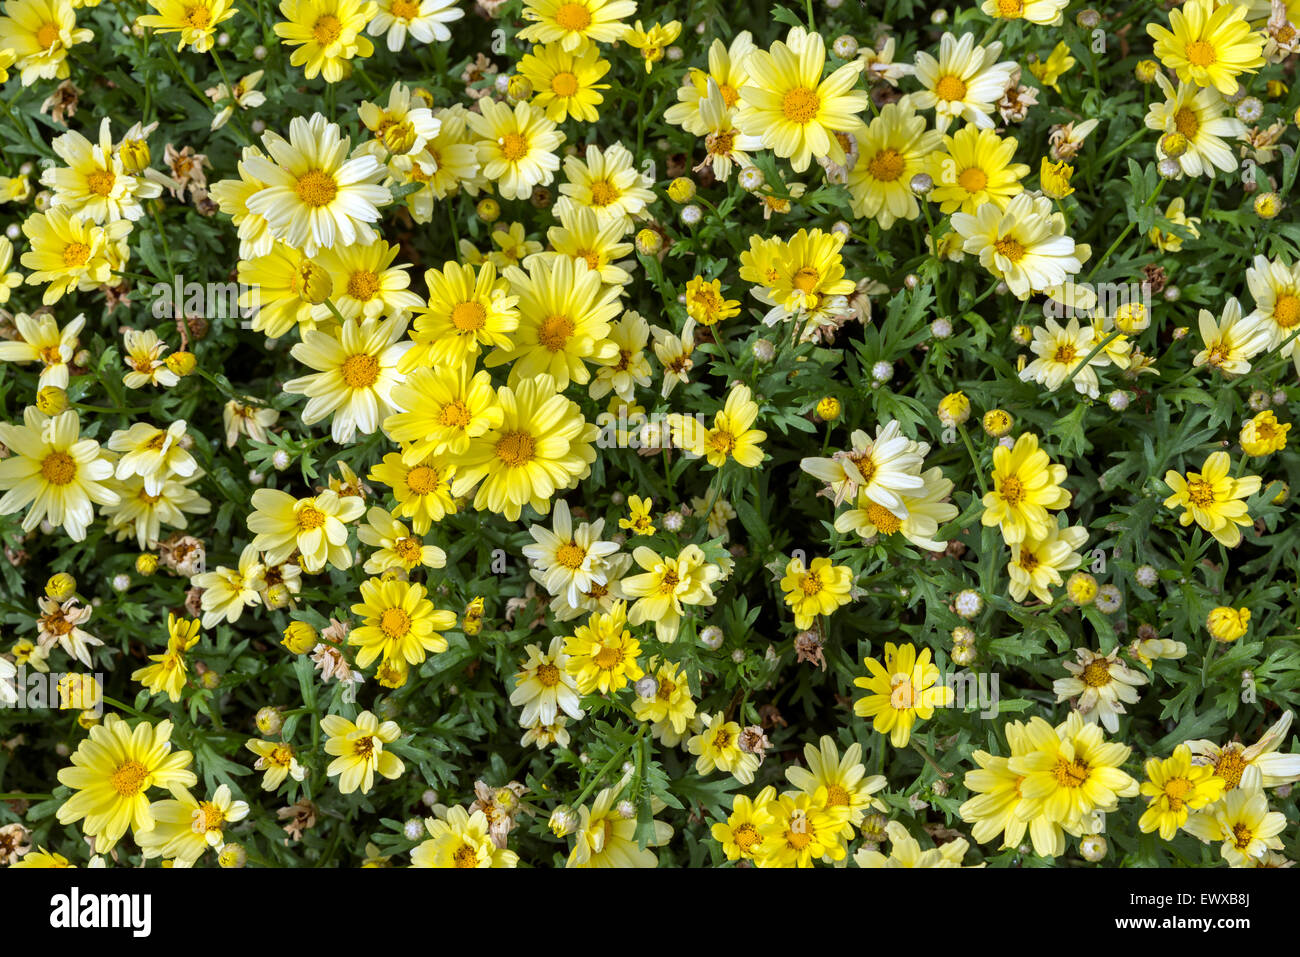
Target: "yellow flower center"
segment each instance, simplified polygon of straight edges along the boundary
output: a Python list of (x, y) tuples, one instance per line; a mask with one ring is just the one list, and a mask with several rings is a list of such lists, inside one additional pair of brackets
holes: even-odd
[(560, 682), (560, 671), (554, 664), (545, 663), (538, 666), (535, 675), (537, 681), (543, 686), (548, 688), (553, 687)]
[(732, 734), (725, 728), (718, 731), (715, 736), (712, 743), (714, 749), (721, 751), (730, 747), (732, 742)]
[(1205, 508), (1214, 504), (1215, 500), (1213, 484), (1202, 479), (1198, 479), (1187, 483), (1187, 493), (1189, 501), (1194, 505), (1201, 508)]
[(563, 97), (571, 97), (578, 91), (578, 81), (576, 75), (569, 71), (561, 71), (553, 77), (551, 83), (552, 91), (555, 95)]
[(211, 802), (200, 802), (195, 818), (194, 827), (195, 833), (204, 833), (221, 830), (225, 822), (224, 812), (217, 806)]
[(148, 770), (141, 762), (131, 759), (119, 766), (112, 775), (110, 781), (113, 790), (122, 797), (133, 797), (141, 791), (149, 774)]
[(1099, 658), (1090, 662), (1084, 669), (1081, 676), (1084, 683), (1090, 687), (1097, 688), (1109, 685), (1112, 680), (1109, 670), (1108, 662)]
[(317, 19), (312, 29), (313, 36), (316, 42), (324, 47), (338, 40), (342, 31), (342, 24), (338, 17), (331, 14), (325, 14)]
[(718, 84), (720, 93), (725, 105), (729, 108), (734, 107), (739, 99), (738, 91), (731, 85), (724, 83)]
[(1033, 551), (1021, 545), (1019, 557), (1017, 563), (1020, 568), (1027, 573), (1032, 574), (1037, 568), (1041, 564), (1039, 559)]
[(894, 674), (891, 679), (891, 688), (890, 699), (891, 707), (901, 711), (913, 708), (915, 704), (915, 690), (909, 676), (901, 674)]
[(185, 8), (183, 22), (192, 29), (206, 29), (211, 23), (212, 17), (211, 12), (206, 6), (196, 5)]
[(680, 577), (673, 571), (666, 571), (663, 575), (660, 582), (658, 590), (661, 594), (673, 594), (680, 583)]
[(1077, 351), (1073, 344), (1066, 343), (1060, 346), (1056, 349), (1053, 355), (1053, 361), (1060, 364), (1071, 364), (1077, 359)]
[(453, 325), (462, 332), (471, 332), (483, 328), (486, 323), (487, 313), (485, 307), (477, 302), (469, 301), (456, 304), (452, 309), (450, 318)]
[(561, 545), (555, 552), (556, 563), (573, 571), (581, 568), (587, 556), (587, 551), (573, 540)]
[(1278, 296), (1275, 303), (1273, 314), (1274, 321), (1280, 326), (1288, 329), (1300, 322), (1300, 297), (1290, 293), (1285, 293)]
[(998, 489), (999, 494), (1006, 504), (1014, 507), (1026, 498), (1025, 491), (1020, 480), (1015, 476), (1007, 476), (1002, 481)]
[(380, 369), (378, 359), (368, 354), (356, 354), (349, 357), (342, 365), (340, 369), (341, 376), (346, 384), (353, 389), (365, 389), (371, 387), (378, 378)]
[(1018, 263), (1024, 258), (1026, 251), (1024, 246), (1013, 237), (1008, 236), (997, 240), (994, 244), (995, 251), (1013, 263)]
[(458, 849), (453, 853), (453, 860), (455, 867), (459, 869), (466, 868), (477, 868), (478, 862), (476, 851), (467, 843), (462, 843)]
[(412, 536), (397, 539), (394, 543), (393, 550), (403, 562), (412, 563), (419, 561), (422, 557), (422, 539)]
[(850, 803), (850, 796), (847, 790), (838, 784), (833, 784), (828, 787), (826, 802), (827, 806), (848, 806)]
[(35, 33), (36, 42), (39, 48), (44, 51), (51, 49), (60, 38), (61, 30), (57, 23), (48, 21), (41, 24), (38, 28)]
[(1187, 44), (1185, 54), (1188, 61), (1193, 65), (1199, 67), (1206, 67), (1216, 62), (1217, 58), (1214, 46), (1206, 40), (1196, 40)]
[(378, 278), (375, 273), (368, 270), (359, 270), (348, 277), (347, 292), (350, 297), (359, 301), (366, 302), (373, 298), (380, 288)]
[(511, 132), (504, 135), (500, 142), (500, 148), (503, 155), (509, 162), (518, 162), (526, 156), (529, 150), (528, 138), (517, 132)]
[(375, 749), (373, 736), (363, 735), (353, 740), (353, 751), (355, 756), (364, 760), (369, 759)]
[(418, 495), (424, 495), (431, 494), (438, 486), (440, 477), (439, 473), (433, 468), (426, 466), (416, 466), (409, 471), (406, 478), (406, 484), (411, 491)]
[(1195, 111), (1189, 107), (1181, 107), (1174, 115), (1174, 123), (1177, 131), (1190, 141), (1194, 140), (1200, 128), (1200, 122)]
[(299, 531), (309, 531), (321, 527), (325, 522), (326, 516), (323, 512), (311, 505), (305, 505), (298, 512), (296, 518)]
[(728, 156), (734, 148), (734, 143), (736, 134), (735, 130), (726, 130), (711, 135), (706, 138), (706, 147), (708, 154), (716, 156)]
[(57, 486), (64, 486), (72, 482), (76, 475), (76, 462), (71, 456), (63, 452), (53, 452), (43, 459), (41, 465), (41, 474), (46, 481)]
[(406, 20), (410, 20), (419, 15), (419, 3), (415, 0), (392, 0), (389, 9), (390, 14), (395, 18)]
[(1229, 747), (1221, 751), (1214, 766), (1214, 775), (1225, 781), (1226, 790), (1232, 790), (1238, 787), (1248, 762), (1242, 758), (1240, 749)]
[(1062, 757), (1058, 757), (1053, 773), (1059, 785), (1064, 788), (1079, 788), (1088, 780), (1090, 771), (1089, 765), (1076, 757), (1073, 761), (1069, 761)]
[(592, 249), (580, 249), (575, 251), (575, 256), (583, 260), (591, 270), (597, 270), (602, 266), (601, 257), (599, 253)]
[(805, 596), (813, 596), (821, 592), (824, 587), (819, 572), (809, 570), (800, 583), (800, 587)]
[(575, 331), (576, 327), (572, 319), (564, 315), (550, 315), (542, 322), (538, 330), (538, 342), (552, 353), (562, 351)]
[(108, 196), (112, 191), (116, 177), (110, 170), (96, 169), (87, 175), (87, 187), (93, 193), (99, 196)]
[(438, 415), (438, 423), (442, 426), (452, 428), (463, 429), (470, 423), (472, 416), (471, 410), (462, 400), (456, 399), (442, 407)]
[(338, 192), (338, 185), (334, 178), (331, 174), (319, 169), (314, 169), (308, 171), (298, 178), (294, 188), (297, 195), (304, 204), (313, 207), (325, 206), (334, 200)]
[(277, 744), (270, 752), (267, 756), (268, 762), (282, 767), (290, 767), (293, 760), (293, 752), (291, 748), (283, 744)]
[(872, 177), (879, 181), (886, 182), (892, 182), (898, 179), (901, 175), (905, 166), (905, 159), (897, 150), (886, 148), (874, 155), (868, 165), (868, 171)]
[(495, 452), (498, 458), (508, 466), (513, 467), (522, 467), (535, 459), (536, 455), (534, 438), (526, 432), (520, 431), (512, 431), (502, 435), (495, 447)]
[(555, 21), (560, 28), (566, 31), (583, 31), (592, 23), (592, 17), (590, 12), (584, 4), (569, 2), (559, 7), (555, 14)]
[(797, 831), (787, 830), (784, 835), (787, 842), (791, 848), (800, 851), (807, 847), (812, 841), (813, 835), (806, 831)]
[(90, 246), (76, 241), (65, 244), (62, 258), (65, 266), (72, 268), (84, 266), (88, 261), (90, 254)]
[(616, 201), (619, 197), (619, 190), (605, 178), (594, 182), (590, 185), (591, 201), (592, 205), (602, 207), (606, 206)]
[(867, 506), (867, 516), (869, 521), (876, 529), (878, 534), (889, 535), (893, 534), (901, 528), (901, 520), (888, 509), (873, 502)]
[(752, 848), (763, 841), (756, 827), (752, 823), (746, 822), (737, 826), (732, 833), (733, 841), (742, 853), (749, 853)]
[(805, 87), (797, 87), (785, 93), (782, 100), (781, 110), (786, 119), (798, 125), (805, 125), (817, 117), (820, 106), (820, 100), (816, 91)]
[(966, 191), (970, 193), (976, 193), (984, 189), (988, 183), (988, 176), (980, 167), (968, 167), (961, 172), (958, 177), (958, 184)]
[(1003, 18), (1013, 19), (1023, 16), (1024, 6), (1022, 0), (997, 0), (997, 5), (998, 15)]
[(1193, 785), (1188, 779), (1179, 777), (1167, 781), (1164, 786), (1164, 793), (1167, 798), (1170, 810), (1176, 812), (1181, 810), (1187, 794), (1193, 790)]
[(600, 670), (610, 670), (624, 661), (625, 653), (621, 647), (601, 646), (600, 650), (593, 656), (593, 661)]
[(938, 98), (947, 101), (958, 101), (965, 98), (967, 91), (967, 84), (960, 78), (952, 74), (947, 74), (940, 78), (936, 85), (935, 92)]
[(820, 280), (820, 272), (814, 267), (810, 265), (801, 268), (795, 272), (792, 278), (792, 286), (806, 294), (813, 292)]
[(1249, 826), (1243, 823), (1238, 823), (1232, 827), (1232, 837), (1233, 843), (1237, 850), (1242, 851), (1246, 850), (1252, 842), (1254, 838), (1253, 831)]
[(403, 608), (386, 608), (381, 614), (379, 620), (379, 626), (382, 633), (390, 639), (402, 638), (409, 633), (411, 625), (411, 618)]
[(677, 686), (672, 680), (665, 676), (660, 678), (656, 692), (656, 697), (660, 700), (665, 702), (669, 701), (676, 690)]

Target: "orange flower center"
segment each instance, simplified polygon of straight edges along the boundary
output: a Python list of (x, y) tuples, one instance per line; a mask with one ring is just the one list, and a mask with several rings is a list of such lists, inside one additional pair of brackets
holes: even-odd
[(113, 790), (122, 797), (133, 797), (141, 791), (149, 774), (148, 769), (140, 762), (132, 759), (127, 761), (118, 767), (112, 775), (110, 781)]
[(43, 459), (41, 465), (41, 474), (47, 482), (57, 486), (64, 486), (72, 482), (76, 474), (76, 462), (72, 457), (63, 452), (53, 452)]
[(536, 455), (534, 438), (528, 433), (521, 431), (507, 432), (500, 438), (495, 447), (496, 456), (508, 466), (513, 467), (522, 467), (535, 459)]
[(790, 121), (799, 125), (805, 125), (811, 121), (817, 116), (820, 106), (820, 99), (814, 90), (804, 87), (795, 87), (784, 94), (781, 107), (783, 115)]
[(373, 385), (379, 377), (379, 363), (376, 357), (366, 354), (356, 354), (349, 357), (340, 368), (340, 373), (345, 383), (353, 389), (365, 389)]
[(322, 207), (333, 201), (338, 194), (338, 185), (332, 175), (320, 169), (314, 169), (308, 171), (298, 178), (294, 188), (297, 195), (304, 204), (313, 207)]

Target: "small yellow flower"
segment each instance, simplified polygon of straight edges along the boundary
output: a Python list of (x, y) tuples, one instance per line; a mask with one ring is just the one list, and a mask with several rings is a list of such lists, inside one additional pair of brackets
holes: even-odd
[(1248, 630), (1251, 614), (1248, 608), (1234, 609), (1230, 607), (1221, 606), (1213, 609), (1207, 617), (1206, 626), (1213, 638), (1222, 643), (1231, 643), (1244, 636)]
[(1240, 443), (1243, 451), (1248, 455), (1256, 457), (1263, 457), (1286, 448), (1286, 435), (1291, 427), (1291, 423), (1279, 423), (1273, 411), (1263, 411), (1244, 423), (1240, 433)]
[(824, 557), (814, 558), (806, 568), (802, 559), (795, 557), (787, 564), (785, 574), (780, 583), (786, 603), (794, 612), (795, 626), (800, 630), (810, 628), (818, 615), (828, 615), (851, 600), (853, 576), (850, 567), (831, 564), (830, 559)]
[(1043, 157), (1040, 170), (1040, 184), (1044, 193), (1054, 199), (1062, 199), (1074, 192), (1074, 188), (1069, 184), (1075, 168), (1064, 162), (1053, 163), (1047, 157)]

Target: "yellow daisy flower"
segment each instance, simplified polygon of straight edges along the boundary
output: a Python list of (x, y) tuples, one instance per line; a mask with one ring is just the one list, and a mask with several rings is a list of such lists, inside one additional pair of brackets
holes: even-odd
[(637, 11), (635, 0), (525, 0), (522, 16), (530, 24), (517, 34), (518, 39), (541, 43), (558, 43), (563, 51), (578, 52), (594, 43), (611, 43), (621, 40), (628, 29), (623, 20)]
[(920, 208), (911, 187), (912, 177), (925, 171), (928, 158), (939, 148), (944, 136), (936, 130), (927, 131), (925, 119), (917, 115), (909, 99), (901, 102), (886, 104), (859, 136), (857, 162), (848, 173), (846, 184), (852, 198), (852, 210), (855, 216), (875, 219), (882, 229), (888, 229), (898, 220), (912, 220), (920, 216)]
[(403, 762), (393, 753), (384, 749), (384, 745), (396, 741), (402, 732), (394, 721), (380, 722), (371, 711), (362, 711), (354, 722), (337, 715), (327, 715), (319, 724), (326, 737), (325, 752), (335, 757), (326, 770), (329, 777), (339, 776), (339, 789), (342, 794), (349, 794), (359, 789), (365, 794), (371, 790), (376, 772), (389, 780), (399, 778), (405, 769)]
[(1170, 758), (1164, 759), (1153, 757), (1146, 761), (1144, 767), (1148, 780), (1140, 785), (1140, 794), (1150, 799), (1148, 806), (1139, 819), (1139, 829), (1144, 833), (1158, 831), (1162, 840), (1172, 841), (1178, 830), (1186, 824), (1190, 811), (1197, 810), (1219, 800), (1223, 793), (1224, 782), (1213, 775), (1213, 768), (1202, 765), (1193, 765), (1191, 752), (1187, 744), (1180, 744)]
[(370, 57), (374, 51), (373, 44), (361, 34), (378, 12), (378, 5), (372, 0), (281, 0), (279, 8), (286, 21), (274, 24), (274, 30), (286, 46), (295, 47), (289, 61), (294, 66), (303, 66), (305, 78), (311, 80), (322, 74), (327, 83), (338, 83), (351, 73), (351, 60), (355, 57)]
[(254, 491), (251, 500), (254, 510), (247, 518), (248, 529), (256, 535), (251, 546), (265, 553), (265, 561), (272, 564), (283, 562), (296, 551), (300, 552), (300, 566), (308, 573), (320, 572), (327, 564), (339, 569), (350, 568), (353, 556), (348, 541), (347, 523), (356, 520), (365, 510), (364, 500), (354, 496), (340, 496), (328, 489), (313, 497), (296, 498), (281, 490), (261, 488)]
[[(299, 116), (291, 120), (288, 140), (269, 130), (262, 137), (270, 157), (245, 153), (243, 163), (251, 177), (266, 185), (245, 199), (246, 209), (264, 217), (273, 236), (312, 257), (321, 248), (369, 244), (377, 239), (372, 224), (380, 219), (379, 207), (392, 201), (388, 189), (379, 184), (386, 172), (374, 155), (349, 153), (351, 140), (343, 136), (338, 126), (317, 112), (309, 119)], [(305, 7), (316, 0), (301, 0)], [(339, 0), (355, 6), (356, 0)], [(284, 0), (286, 6), (299, 0)]]
[(3, 7), (5, 15), (0, 18), (0, 50), (11, 51), (15, 57), (13, 64), (20, 72), (22, 87), (30, 86), (39, 79), (65, 79), (69, 76), (68, 51), (73, 46), (91, 41), (94, 37), (93, 30), (77, 27), (74, 4), (68, 0), (7, 0)]
[(385, 660), (400, 659), (413, 666), (422, 663), (428, 653), (440, 653), (447, 650), (448, 640), (439, 633), (455, 627), (458, 619), (454, 612), (436, 609), (431, 601), (426, 598), (426, 589), (417, 583), (373, 578), (361, 583), (361, 601), (351, 606), (352, 613), (362, 619), (363, 623), (348, 633), (348, 644), (359, 647), (356, 663), (365, 668), (381, 655)]
[(1043, 539), (1050, 534), (1052, 525), (1048, 510), (1058, 510), (1069, 506), (1071, 494), (1060, 486), (1067, 476), (1066, 466), (1052, 463), (1046, 453), (1039, 448), (1037, 436), (1024, 432), (1010, 450), (1000, 445), (993, 451), (993, 489), (984, 495), (981, 522), (986, 527), (999, 525), (1007, 545), (1016, 545), (1028, 537)]
[(883, 664), (873, 658), (863, 659), (869, 674), (854, 679), (854, 685), (871, 693), (854, 702), (854, 712), (858, 717), (871, 718), (876, 732), (890, 735), (890, 743), (897, 748), (904, 748), (909, 743), (912, 729), (918, 721), (931, 719), (935, 708), (948, 706), (955, 697), (953, 688), (939, 683), (940, 675), (938, 668), (932, 663), (930, 648), (925, 648), (917, 655), (914, 645), (886, 643)]
[(807, 567), (798, 557), (791, 559), (780, 582), (786, 604), (793, 610), (796, 629), (809, 629), (819, 615), (829, 615), (836, 609), (850, 601), (854, 575), (849, 567), (831, 564), (830, 558), (815, 557)]
[(58, 782), (74, 792), (58, 809), (57, 820), (65, 825), (81, 820), (83, 833), (94, 838), (95, 853), (108, 853), (129, 828), (138, 836), (153, 829), (156, 821), (145, 792), (154, 787), (169, 789), (196, 785), (197, 777), (189, 768), (192, 758), (190, 751), (172, 749), (170, 739), (173, 725), (168, 719), (153, 725), (143, 720), (132, 726), (115, 714), (108, 714), (102, 723), (90, 729), (88, 739), (82, 741), (70, 757), (71, 766), (58, 771)]
[(8, 515), (27, 508), (21, 527), (29, 533), (43, 521), (62, 527), (73, 541), (83, 541), (94, 516), (92, 503), (107, 506), (117, 505), (120, 499), (107, 482), (113, 474), (113, 464), (95, 440), (80, 437), (81, 423), (75, 411), (67, 411), (53, 417), (47, 416), (34, 407), (24, 409), (22, 426), (0, 421), (0, 440), (13, 454), (0, 461), (0, 489), (6, 492), (0, 499), (0, 515)]
[(567, 51), (557, 41), (536, 47), (519, 59), (518, 72), (529, 81), (534, 91), (532, 103), (544, 111), (549, 120), (558, 123), (569, 117), (580, 122), (594, 123), (599, 117), (597, 107), (605, 100), (599, 90), (609, 89), (609, 84), (597, 82), (610, 71), (611, 63), (600, 58), (598, 47), (589, 45), (578, 51)]
[(1174, 493), (1163, 502), (1166, 508), (1184, 508), (1178, 519), (1182, 526), (1188, 526), (1194, 521), (1227, 547), (1235, 547), (1241, 541), (1241, 528), (1252, 525), (1245, 500), (1260, 490), (1261, 484), (1260, 476), (1246, 475), (1238, 478), (1230, 475), (1231, 461), (1227, 453), (1220, 451), (1209, 454), (1199, 473), (1189, 472), (1185, 475), (1173, 470), (1167, 471), (1163, 481)]
[(179, 33), (177, 52), (182, 51), (188, 44), (196, 53), (205, 53), (213, 48), (217, 26), (229, 19), (238, 11), (226, 0), (146, 0), (157, 13), (139, 16), (136, 22), (141, 26), (154, 29), (159, 34)]
[(535, 186), (551, 184), (560, 165), (556, 151), (564, 141), (564, 135), (539, 107), (524, 101), (517, 103), (512, 111), (508, 105), (488, 99), (480, 100), (481, 114), (468, 114), (468, 124), (477, 135), (478, 160), (486, 177), (495, 182), (502, 197), (508, 199), (529, 199)]
[(627, 628), (628, 620), (624, 601), (616, 601), (609, 613), (594, 613), (588, 619), (587, 623), (576, 628), (573, 635), (565, 637), (563, 651), (568, 657), (564, 669), (576, 680), (578, 693), (584, 695), (596, 693), (610, 694), (643, 677), (644, 673), (637, 660), (640, 653), (640, 644)]
[(392, 514), (399, 517), (409, 519), (416, 534), (425, 535), (433, 523), (441, 521), (447, 514), (457, 512), (457, 505), (451, 489), (451, 480), (457, 470), (445, 457), (429, 455), (406, 465), (400, 452), (386, 453), (381, 462), (373, 466), (368, 476), (369, 480), (381, 482), (390, 487), (397, 502)]
[(1024, 190), (1020, 181), (1031, 171), (1027, 165), (1013, 162), (1018, 142), (1015, 138), (1000, 138), (995, 131), (968, 125), (954, 134), (943, 136), (943, 148), (931, 154), (929, 163), (935, 187), (929, 198), (939, 203), (942, 213), (964, 212), (973, 213), (985, 203), (993, 203), (1004, 210), (1011, 198)]
[(859, 60), (846, 63), (823, 80), (826, 53), (823, 37), (795, 26), (784, 41), (776, 41), (768, 51), (753, 50), (744, 63), (749, 80), (741, 89), (735, 125), (745, 134), (758, 137), (780, 157), (789, 159), (796, 173), (807, 169), (812, 158), (827, 158), (842, 167), (847, 162), (844, 150), (834, 133), (852, 129), (869, 103), (866, 93), (853, 90), (863, 66)]
[(1216, 0), (1188, 0), (1182, 7), (1170, 11), (1170, 29), (1154, 23), (1147, 24), (1147, 33), (1153, 38), (1155, 54), (1164, 66), (1175, 71), (1180, 80), (1204, 87), (1213, 87), (1226, 96), (1235, 94), (1238, 88), (1237, 75), (1254, 72), (1265, 63), (1262, 53), (1264, 42), (1263, 34), (1250, 27), (1245, 6), (1233, 3), (1216, 4)]

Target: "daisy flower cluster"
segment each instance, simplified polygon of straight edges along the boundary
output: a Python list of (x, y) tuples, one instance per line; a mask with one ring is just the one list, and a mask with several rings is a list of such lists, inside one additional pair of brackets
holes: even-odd
[(1057, 865), (1288, 867), (1300, 858), (1296, 517), (1300, 459), (1288, 437), (1300, 400), (1300, 232), (1289, 206), (1300, 148), (1300, 9), (1281, 1), (1187, 0), (1167, 5), (1055, 0), (749, 5), (621, 0), (144, 0), (0, 0), (0, 543), (0, 867), (1039, 867)]

